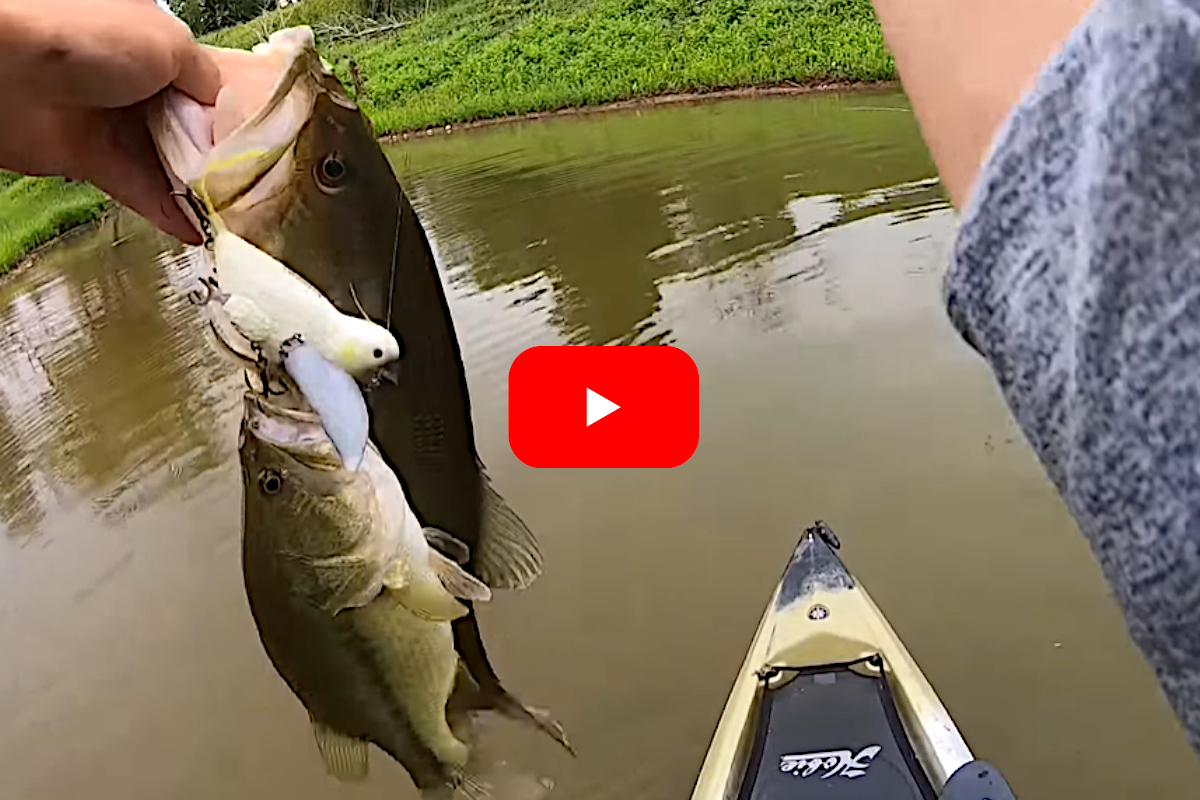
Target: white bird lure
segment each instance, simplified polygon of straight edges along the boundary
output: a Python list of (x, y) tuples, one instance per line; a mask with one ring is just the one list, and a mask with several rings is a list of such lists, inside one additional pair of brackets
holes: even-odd
[(366, 382), (383, 367), (399, 358), (400, 350), (395, 335), (371, 320), (342, 314), (321, 292), (284, 264), (227, 229), (213, 212), (210, 217), (214, 233), (212, 248), (215, 276), (223, 310), (240, 333), (259, 347), (269, 360), (273, 360), (284, 343), (297, 336), (313, 347), (328, 361), (361, 381)]

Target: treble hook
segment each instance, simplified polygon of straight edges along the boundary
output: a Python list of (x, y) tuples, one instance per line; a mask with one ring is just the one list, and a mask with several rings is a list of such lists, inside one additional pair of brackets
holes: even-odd
[(288, 393), (288, 387), (286, 383), (282, 381), (276, 382), (283, 387), (279, 389), (273, 388), (269, 372), (271, 364), (265, 356), (259, 343), (252, 343), (251, 347), (258, 356), (257, 363), (257, 367), (259, 371), (259, 378), (262, 384), (262, 389), (261, 394), (266, 397), (284, 395)]
[(195, 305), (205, 305), (211, 301), (217, 293), (219, 288), (215, 279), (206, 276), (199, 279), (201, 289), (193, 289), (187, 293), (187, 297), (190, 302)]

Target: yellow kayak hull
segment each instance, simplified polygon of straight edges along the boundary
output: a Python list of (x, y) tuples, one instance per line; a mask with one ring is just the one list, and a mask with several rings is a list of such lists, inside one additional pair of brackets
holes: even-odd
[[(842, 665), (841, 670), (882, 679), (882, 696), (890, 698), (901, 726), (916, 759), (935, 793), (962, 766), (974, 760), (972, 753), (933, 688), (863, 586), (844, 567), (834, 551), (839, 546), (835, 535), (822, 522), (805, 531), (758, 627), (720, 719), (692, 795), (692, 800), (734, 800), (751, 797), (746, 784), (758, 769), (789, 772), (804, 780), (793, 785), (800, 789), (820, 783), (824, 790), (861, 775), (869, 766), (872, 749), (838, 750), (851, 744), (831, 741), (828, 749), (783, 756), (782, 765), (762, 764), (755, 752), (763, 735), (763, 700), (771, 686), (823, 665)], [(823, 720), (813, 719), (809, 727), (819, 732)], [(859, 764), (852, 761), (852, 755), (864, 756)]]

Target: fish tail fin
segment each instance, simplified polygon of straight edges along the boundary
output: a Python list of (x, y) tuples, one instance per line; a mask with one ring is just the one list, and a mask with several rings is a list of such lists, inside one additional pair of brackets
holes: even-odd
[(491, 786), (474, 775), (463, 771), (456, 771), (446, 782), (432, 787), (420, 789), (420, 794), (423, 800), (485, 800), (492, 796)]
[(554, 781), (547, 777), (542, 777), (513, 765), (495, 753), (485, 753), (473, 747), (469, 755), (469, 761), (460, 767), (453, 768), (450, 779), (445, 785), (421, 791), (424, 800), (488, 800), (492, 798), (508, 798), (514, 800), (544, 800), (554, 788)]
[(578, 756), (562, 725), (547, 710), (527, 706), (503, 687), (498, 680), (485, 688), (479, 686), (464, 668), (460, 673), (451, 701), (450, 713), (457, 719), (476, 711), (492, 711), (517, 722), (535, 727), (556, 741), (573, 756)]
[(535, 774), (511, 763), (498, 752), (491, 751), (484, 745), (474, 741), (464, 753), (469, 756), (466, 761), (446, 760), (442, 762), (448, 769), (450, 778), (443, 786), (422, 791), (423, 800), (487, 800), (491, 798), (504, 798), (508, 800), (545, 800), (554, 788), (554, 781), (547, 776)]
[(470, 800), (482, 800), (491, 797), (491, 786), (480, 778), (472, 774), (466, 774), (463, 777), (459, 787), (464, 796)]
[(491, 708), (509, 719), (533, 726), (552, 738), (573, 756), (577, 756), (576, 751), (568, 739), (564, 728), (552, 715), (547, 709), (536, 708), (525, 705), (512, 695), (505, 691), (494, 699)]
[[(472, 748), (456, 734), (443, 714), (435, 724), (435, 730), (428, 731), (425, 743), (432, 758), (434, 769), (410, 773), (424, 800), (482, 800), (490, 795), (485, 784), (479, 783), (476, 776)], [(484, 789), (481, 794), (474, 794), (476, 785)]]

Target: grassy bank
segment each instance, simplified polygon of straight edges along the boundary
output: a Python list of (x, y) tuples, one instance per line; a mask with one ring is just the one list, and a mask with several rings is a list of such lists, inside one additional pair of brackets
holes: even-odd
[[(763, 84), (802, 84), (888, 80), (896, 74), (868, 0), (305, 0), (242, 25), (203, 38), (219, 46), (248, 48), (278, 29), (303, 24), (314, 26), (323, 54), (382, 134), (510, 115), (597, 104), (659, 94), (708, 91)], [(0, 173), (0, 273), (54, 235), (96, 216), (104, 206), (102, 196), (91, 187), (46, 179), (15, 179)]]
[[(834, 81), (874, 81), (894, 78), (894, 63), (885, 48), (869, 0), (457, 0), (436, 5), (393, 32), (370, 39), (326, 42), (322, 52), (347, 86), (355, 86), (349, 64), (357, 64), (359, 100), (380, 134), (514, 114), (596, 104), (654, 94), (704, 91), (768, 83), (812, 83)], [(211, 37), (225, 46), (249, 46), (274, 27), (302, 23), (321, 25), (317, 8), (344, 15), (348, 0), (308, 0), (293, 11), (287, 9)]]
[(0, 171), (0, 274), (6, 271), (32, 250), (73, 227), (96, 218), (102, 211), (106, 203), (105, 196), (89, 184), (68, 182), (58, 178), (31, 178)]

